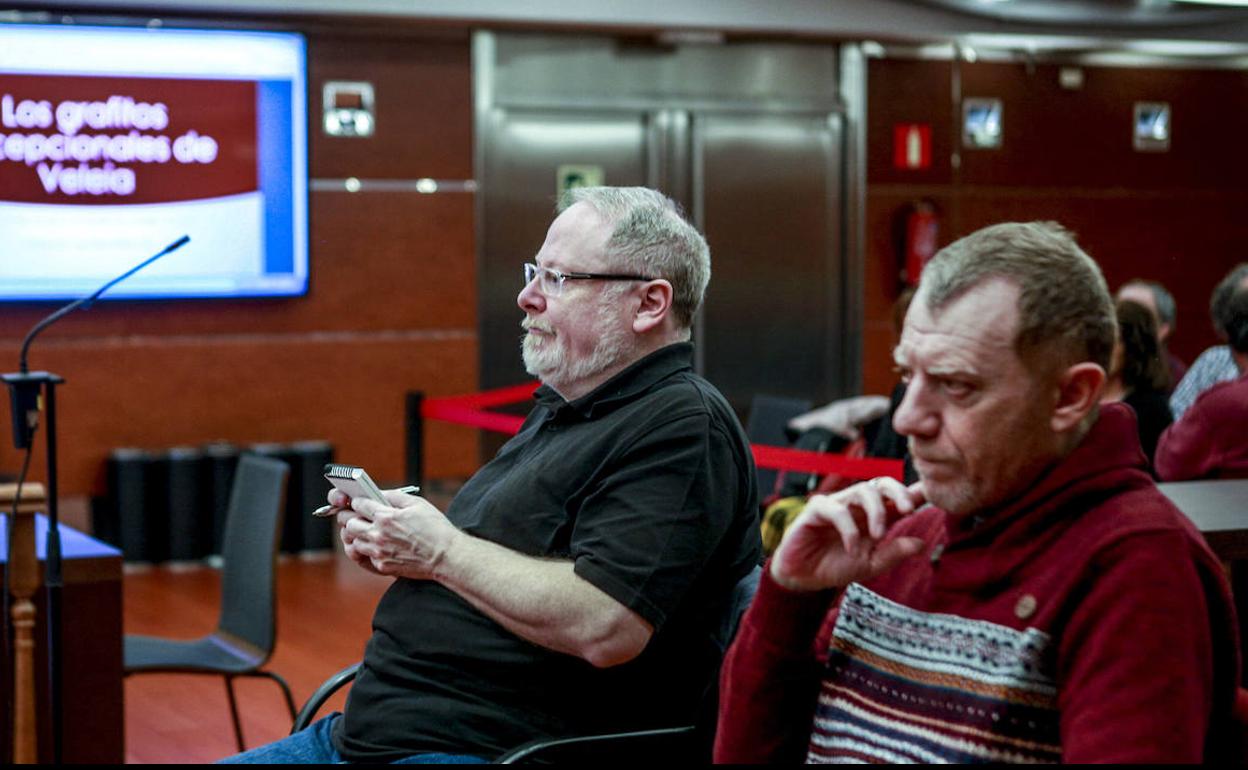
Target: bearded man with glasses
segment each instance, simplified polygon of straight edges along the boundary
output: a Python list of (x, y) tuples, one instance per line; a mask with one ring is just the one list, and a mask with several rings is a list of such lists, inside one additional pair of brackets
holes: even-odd
[(692, 370), (691, 327), (710, 278), (707, 243), (665, 195), (643, 188), (581, 188), (566, 195), (533, 264), (524, 265), (522, 354), (527, 370), (542, 381), (535, 407), (517, 435), (463, 487), (445, 514), (419, 497), (388, 491), (389, 507), (331, 492), (346, 553), (363, 568), (398, 578), (379, 604), (370, 641), (343, 715), (331, 715), (294, 736), (235, 758), (244, 762), (443, 761), (487, 759), (528, 740), (692, 723), (704, 688), (719, 659), (714, 632), (722, 623), (733, 588), (760, 558), (755, 473), (746, 435), (723, 397)]

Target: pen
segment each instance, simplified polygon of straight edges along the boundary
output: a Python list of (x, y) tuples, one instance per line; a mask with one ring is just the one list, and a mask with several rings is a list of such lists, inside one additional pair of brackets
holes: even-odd
[[(323, 517), (328, 517), (335, 508), (330, 505), (324, 505), (312, 512), (312, 516)], [(395, 491), (407, 494), (415, 495), (420, 493), (421, 488), (417, 485), (408, 485), (397, 489)]]

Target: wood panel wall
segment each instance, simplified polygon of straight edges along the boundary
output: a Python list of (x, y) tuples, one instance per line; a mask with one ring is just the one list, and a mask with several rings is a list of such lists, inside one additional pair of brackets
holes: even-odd
[[(1083, 247), (1100, 263), (1112, 290), (1134, 277), (1159, 280), (1176, 296), (1179, 315), (1171, 349), (1188, 362), (1215, 340), (1208, 316), (1208, 294), (1225, 272), (1245, 258), (1248, 157), (1240, 144), (1248, 126), (1248, 75), (1240, 71), (1084, 66), (1084, 87), (1072, 91), (1059, 86), (1057, 64), (874, 59), (868, 67), (868, 166), (864, 381), (865, 392), (887, 393), (892, 384), (890, 307), (898, 289), (896, 222), (908, 203), (918, 199), (931, 199), (940, 211), (941, 246), (980, 227), (1001, 221), (1052, 219), (1074, 231)], [(1004, 110), (1004, 139), (1000, 149), (960, 149), (960, 109), (954, 102), (955, 67), (964, 97), (1000, 97)], [(1171, 149), (1162, 153), (1137, 152), (1131, 147), (1133, 102), (1168, 101), (1173, 117)], [(893, 126), (899, 123), (927, 123), (932, 129), (932, 166), (924, 171), (893, 168)]]
[[(361, 192), (310, 193), (310, 288), (307, 296), (291, 299), (106, 302), (69, 317), (40, 336), (30, 356), (31, 368), (54, 371), (68, 380), (57, 393), (62, 496), (102, 493), (105, 458), (111, 449), (128, 445), (154, 449), (221, 439), (241, 444), (321, 439), (334, 443), (338, 459), (365, 465), (380, 482), (402, 478), (405, 392), (416, 389), (440, 396), (474, 391), (478, 381), (473, 194), (469, 193)], [(411, 31), (359, 34), (345, 25), (342, 33), (317, 31), (308, 34), (311, 178), (467, 180), (473, 178), (470, 49), (467, 34), (427, 39)], [(365, 80), (375, 85), (377, 130), (371, 138), (332, 138), (320, 129), (321, 89), (325, 80)], [(465, 476), (477, 467), (476, 432), (434, 422), (427, 430), (426, 472), (432, 476)], [(0, 305), (0, 363), (4, 372), (15, 367), (23, 334), (55, 304)], [(7, 416), (0, 446), (0, 473), (17, 473), (21, 460), (9, 441)], [(45, 478), (40, 441), (31, 476)]]

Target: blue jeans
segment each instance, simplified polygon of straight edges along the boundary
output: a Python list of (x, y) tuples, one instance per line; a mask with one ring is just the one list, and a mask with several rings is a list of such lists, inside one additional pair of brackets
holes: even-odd
[[(341, 716), (340, 712), (335, 712), (299, 732), (278, 741), (220, 760), (221, 764), (338, 764), (348, 762), (336, 751), (331, 739), (334, 724)], [(483, 759), (474, 756), (430, 753), (409, 756), (398, 760), (393, 764), (458, 764), (485, 763)]]

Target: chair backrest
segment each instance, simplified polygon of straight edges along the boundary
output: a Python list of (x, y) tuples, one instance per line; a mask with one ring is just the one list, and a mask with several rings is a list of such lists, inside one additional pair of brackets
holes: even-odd
[[(751, 443), (775, 446), (788, 446), (790, 442), (786, 430), (788, 421), (793, 418), (810, 410), (812, 405), (809, 400), (757, 394), (751, 400), (750, 410), (746, 423), (746, 433)], [(760, 499), (771, 494), (776, 483), (777, 471), (761, 468), (756, 470), (759, 487)]]
[(223, 537), (222, 600), (218, 630), (250, 644), (266, 659), (272, 651), (275, 641), (275, 566), (278, 534), (281, 526), (289, 469), (285, 461), (243, 453), (239, 459), (231, 490)]
[(762, 573), (762, 567), (756, 564), (735, 586), (720, 625), (711, 636), (720, 653), (720, 664), (715, 665), (713, 675), (705, 688), (696, 718), (694, 741), (692, 746), (694, 753), (689, 757), (693, 762), (704, 764), (710, 761), (718, 718), (719, 690), (719, 676), (723, 659), (736, 634), (742, 619), (753, 600), (758, 588)]
[(755, 595), (761, 578), (762, 566), (755, 565), (735, 586), (726, 612), (718, 629), (713, 638), (720, 651), (721, 655), (726, 653), (729, 646), (734, 638), (742, 618), (752, 602)]

